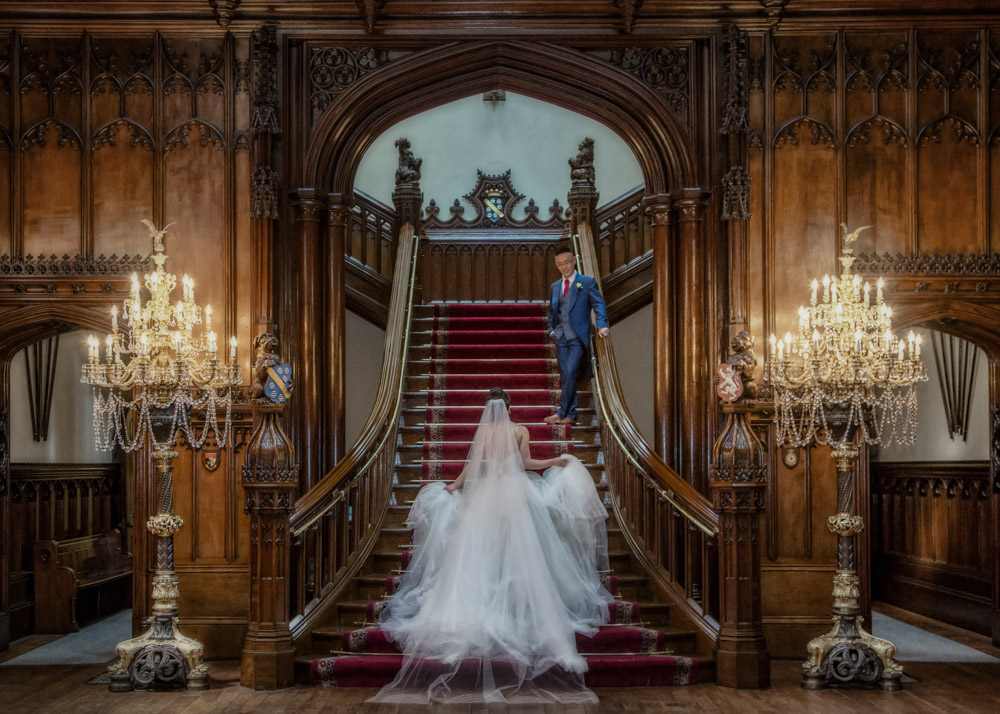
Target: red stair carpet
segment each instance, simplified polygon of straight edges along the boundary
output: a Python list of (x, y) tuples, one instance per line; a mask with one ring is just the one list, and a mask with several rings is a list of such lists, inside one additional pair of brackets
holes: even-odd
[[(553, 344), (547, 335), (547, 306), (543, 304), (435, 304), (429, 366), (421, 480), (456, 478), (462, 468), (490, 387), (503, 387), (511, 396), (511, 419), (528, 427), (535, 458), (546, 458), (573, 451), (573, 430), (571, 426), (543, 424), (542, 419), (555, 411), (559, 402), (559, 379)], [(697, 658), (670, 655), (666, 650), (664, 632), (641, 625), (639, 603), (620, 600), (609, 607), (610, 622), (590, 638), (577, 636), (578, 651), (588, 659), (587, 685), (593, 687), (622, 686), (674, 686), (697, 682)], [(395, 644), (388, 641), (378, 622), (387, 600), (367, 603), (364, 627), (342, 633), (342, 651), (349, 654), (314, 659), (310, 670), (315, 684), (342, 687), (381, 687), (396, 677), (402, 658)], [(386, 596), (391, 596), (400, 583), (401, 574), (386, 577)], [(618, 577), (606, 574), (605, 585), (617, 597)], [(408, 566), (410, 551), (402, 552), (402, 569)]]

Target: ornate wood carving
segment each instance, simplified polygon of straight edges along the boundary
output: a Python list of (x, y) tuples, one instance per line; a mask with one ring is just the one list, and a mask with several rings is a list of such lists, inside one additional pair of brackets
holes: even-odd
[(314, 48), (309, 60), (310, 96), (310, 105), (312, 109), (312, 118), (314, 122), (330, 105), (340, 93), (368, 74), (380, 68), (403, 54), (373, 47), (361, 48), (329, 47)]
[(733, 166), (723, 177), (722, 181), (723, 191), (722, 216), (723, 220), (746, 219), (751, 217), (750, 206), (750, 187), (751, 177), (748, 171), (741, 166)]
[(385, 4), (385, 0), (356, 0), (357, 7), (365, 24), (366, 31), (370, 34), (374, 33), (376, 23), (380, 15)]
[(253, 171), (250, 177), (251, 190), (250, 213), (251, 218), (263, 218), (274, 219), (278, 218), (278, 198), (279, 176), (270, 166), (260, 166)]
[(251, 110), (250, 129), (251, 133), (264, 133), (277, 134), (281, 132), (278, 110), (278, 92), (277, 79), (278, 47), (275, 27), (271, 25), (265, 25), (252, 33), (252, 70), (254, 85)]
[(734, 26), (726, 28), (723, 44), (725, 55), (724, 62), (725, 74), (723, 110), (720, 133), (727, 135), (749, 133), (750, 127), (748, 117), (749, 106), (748, 93), (748, 70), (749, 62), (747, 33)]
[(88, 276), (127, 276), (134, 272), (141, 272), (148, 269), (148, 256), (137, 255), (120, 257), (115, 255), (108, 257), (101, 255), (94, 258), (88, 258), (81, 256), (37, 256), (28, 255), (22, 258), (6, 255), (0, 256), (0, 277), (46, 277), (50, 278)]
[(406, 138), (400, 138), (394, 143), (399, 152), (398, 165), (395, 175), (395, 189), (392, 195), (393, 201), (400, 224), (410, 223), (419, 230), (421, 223), (421, 216), (423, 195), (419, 187), (421, 159), (415, 157)]
[(624, 30), (626, 34), (631, 33), (634, 27), (635, 21), (643, 4), (643, 0), (616, 0), (616, 4), (624, 24)]
[(634, 48), (591, 51), (591, 54), (633, 74), (643, 81), (646, 85), (663, 96), (675, 112), (687, 121), (687, 111), (689, 103), (689, 65), (690, 47), (686, 45), (670, 45), (656, 48)]
[(210, 0), (210, 4), (213, 10), (213, 13), (218, 24), (224, 29), (228, 29), (232, 21), (236, 11), (240, 4), (240, 0)]
[[(991, 437), (990, 459), (991, 467), (993, 491), (1000, 494), (1000, 404), (993, 402), (991, 405), (991, 427), (990, 431)], [(0, 463), (2, 463), (2, 455), (0, 455)]]
[[(434, 231), (477, 230), (488, 230), (493, 231), (523, 229), (563, 232), (563, 210), (556, 200), (549, 209), (549, 217), (544, 220), (539, 217), (539, 208), (531, 198), (525, 208), (525, 217), (521, 219), (514, 218), (511, 213), (525, 197), (513, 185), (510, 170), (498, 175), (487, 175), (477, 169), (477, 185), (462, 197), (473, 206), (475, 212), (471, 220), (464, 217), (465, 208), (457, 197), (449, 210), (450, 216), (446, 219), (440, 218), (440, 208), (433, 199), (429, 202), (423, 221), (424, 230)], [(397, 205), (397, 213), (402, 217)]]
[(864, 274), (895, 275), (959, 275), (981, 276), (1000, 275), (1000, 254), (994, 253), (988, 254), (936, 253), (891, 254), (887, 252), (882, 254), (859, 254), (854, 264), (856, 272)]
[(291, 561), (292, 543), (289, 520), (298, 489), (298, 466), (293, 445), (281, 425), (282, 405), (267, 403), (262, 399), (254, 403), (255, 428), (247, 445), (242, 474), (242, 483), (245, 495), (244, 510), (250, 517), (250, 603), (248, 627), (242, 652), (241, 685), (262, 691), (281, 688), (293, 685), (295, 651), (289, 626), (291, 615)]

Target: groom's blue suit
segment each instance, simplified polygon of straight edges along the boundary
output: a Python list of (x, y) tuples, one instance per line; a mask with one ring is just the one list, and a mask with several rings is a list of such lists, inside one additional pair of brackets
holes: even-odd
[(557, 416), (576, 420), (577, 401), (576, 384), (578, 380), (592, 379), (592, 373), (589, 349), (590, 343), (590, 312), (594, 310), (597, 328), (608, 327), (606, 305), (594, 278), (577, 273), (570, 284), (566, 296), (563, 296), (564, 278), (559, 278), (551, 287), (550, 331), (556, 342), (561, 381), (561, 405)]

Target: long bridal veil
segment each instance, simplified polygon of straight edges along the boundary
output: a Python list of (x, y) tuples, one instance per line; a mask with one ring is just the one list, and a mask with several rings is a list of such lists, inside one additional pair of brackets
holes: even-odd
[(614, 600), (601, 583), (598, 570), (607, 568), (606, 511), (586, 470), (573, 456), (565, 468), (551, 468), (543, 481), (525, 472), (508, 412), (502, 399), (488, 401), (470, 449), (464, 486), (453, 494), (444, 490), (444, 483), (431, 483), (420, 490), (406, 524), (413, 529), (414, 554), (397, 591), (383, 611), (381, 626), (403, 651), (401, 670), (395, 680), (381, 690), (373, 701), (403, 703), (506, 701), (593, 702), (597, 699), (584, 685), (585, 660), (577, 653), (575, 634), (593, 635), (608, 618), (608, 604)]

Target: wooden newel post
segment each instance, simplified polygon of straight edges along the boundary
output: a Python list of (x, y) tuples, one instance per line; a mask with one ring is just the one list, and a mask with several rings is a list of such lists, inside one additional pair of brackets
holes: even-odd
[(597, 203), (599, 199), (599, 193), (596, 188), (596, 173), (594, 167), (594, 140), (587, 136), (578, 147), (578, 155), (568, 161), (571, 168), (571, 187), (568, 194), (569, 214), (568, 219), (570, 236), (578, 234), (578, 226), (584, 224), (589, 226), (596, 240), (597, 236), (595, 223)]
[(720, 630), (716, 648), (717, 683), (721, 686), (740, 688), (765, 688), (770, 686), (770, 659), (762, 629), (759, 526), (767, 484), (768, 464), (765, 447), (749, 425), (749, 416), (754, 407), (745, 401), (733, 403), (747, 392), (756, 393), (751, 378), (745, 388), (740, 382), (740, 375), (752, 375), (753, 364), (752, 339), (744, 332), (732, 340), (736, 353), (727, 364), (720, 365), (718, 394), (726, 401), (722, 408), (726, 419), (722, 432), (713, 446), (710, 491), (713, 504), (719, 515), (719, 607)]
[[(250, 517), (250, 598), (248, 630), (244, 642), (241, 665), (241, 685), (256, 690), (268, 690), (293, 686), (295, 651), (289, 626), (290, 610), (291, 537), (289, 520), (298, 490), (298, 468), (295, 451), (280, 422), (284, 404), (269, 402), (261, 395), (253, 400), (255, 428), (249, 440), (242, 472), (242, 483), (245, 493), (245, 511)], [(254, 372), (261, 372), (261, 342), (271, 341), (271, 346), (276, 349), (276, 340), (266, 333), (256, 339), (258, 354)], [(262, 372), (268, 376), (269, 371), (266, 365)]]

